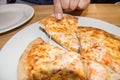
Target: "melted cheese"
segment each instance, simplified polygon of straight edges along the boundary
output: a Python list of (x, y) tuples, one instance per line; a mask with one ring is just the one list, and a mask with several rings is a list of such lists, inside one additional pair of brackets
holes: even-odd
[(88, 79), (91, 80), (107, 80), (108, 77), (107, 72), (103, 65), (100, 64), (93, 61), (89, 61), (91, 60), (87, 61), (86, 62), (87, 67)]

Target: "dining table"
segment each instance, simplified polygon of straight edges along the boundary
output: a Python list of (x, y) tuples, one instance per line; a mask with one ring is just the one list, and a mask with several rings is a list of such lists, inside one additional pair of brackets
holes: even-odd
[[(89, 4), (88, 7), (83, 10), (76, 10), (71, 12), (67, 12), (67, 13), (75, 16), (79, 16), (93, 18), (105, 21), (106, 22), (110, 23), (114, 25), (115, 25), (120, 28), (120, 4)], [(54, 5), (34, 5), (32, 6), (35, 12), (33, 16), (29, 21), (22, 25), (16, 28), (11, 30), (4, 33), (1, 33), (0, 36), (0, 51), (5, 44), (6, 44), (9, 39), (13, 37), (16, 33), (25, 28), (29, 25), (34, 23), (50, 15), (50, 14), (54, 14)]]

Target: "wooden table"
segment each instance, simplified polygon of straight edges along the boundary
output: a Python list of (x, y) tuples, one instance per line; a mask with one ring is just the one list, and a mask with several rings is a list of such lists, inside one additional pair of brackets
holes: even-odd
[[(76, 11), (69, 13), (71, 14), (79, 16), (83, 16), (88, 17), (100, 19), (108, 22), (120, 27), (120, 5), (112, 4), (90, 4), (85, 10), (81, 11)], [(35, 13), (31, 20), (28, 21), (28, 22), (21, 26), (15, 29), (5, 33), (1, 34), (0, 35), (0, 49), (4, 46), (7, 41), (15, 34), (22, 29), (26, 27), (26, 26), (38, 21), (39, 20), (53, 13), (53, 10), (54, 6), (52, 5), (41, 5), (43, 6), (39, 5), (41, 6), (33, 6), (33, 7), (35, 11)]]

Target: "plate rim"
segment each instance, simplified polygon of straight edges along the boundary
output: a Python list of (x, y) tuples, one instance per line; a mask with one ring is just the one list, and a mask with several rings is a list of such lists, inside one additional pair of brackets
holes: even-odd
[[(21, 6), (26, 8), (30, 8), (28, 9), (32, 11), (29, 12), (31, 12), (29, 16), (29, 17), (26, 18), (14, 25), (12, 25), (9, 27), (2, 30), (1, 28), (0, 33), (0, 34), (3, 33), (7, 32), (16, 28), (19, 27), (24, 24), (32, 18), (35, 12), (33, 7), (29, 5), (25, 4), (20, 4), (22, 3), (18, 4), (20, 3), (16, 3), (14, 4), (8, 4), (0, 5), (1, 6), (13, 6), (11, 7), (15, 6), (13, 7), (17, 8), (21, 9), (22, 8), (18, 6)], [(20, 11), (25, 12), (23, 10)], [(11, 28), (11, 26), (12, 26), (12, 27)]]

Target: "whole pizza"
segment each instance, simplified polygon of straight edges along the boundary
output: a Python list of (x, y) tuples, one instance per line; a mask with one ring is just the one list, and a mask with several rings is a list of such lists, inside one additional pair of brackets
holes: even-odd
[(78, 26), (78, 18), (71, 15), (65, 14), (63, 14), (63, 16), (62, 20), (57, 20), (54, 15), (51, 15), (39, 21), (40, 26), (40, 30), (41, 30), (46, 33), (46, 34), (49, 38), (49, 40), (53, 40), (61, 46), (61, 47), (54, 45), (49, 41), (47, 42), (45, 41), (41, 38), (40, 37), (34, 40), (27, 46), (20, 59), (19, 60), (17, 74), (18, 72), (18, 80), (120, 80), (120, 37), (112, 34), (108, 32), (101, 29), (85, 26)]

